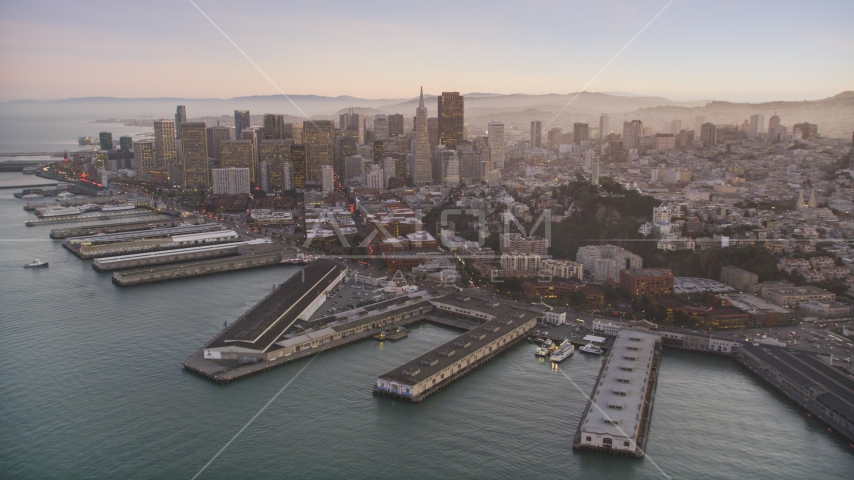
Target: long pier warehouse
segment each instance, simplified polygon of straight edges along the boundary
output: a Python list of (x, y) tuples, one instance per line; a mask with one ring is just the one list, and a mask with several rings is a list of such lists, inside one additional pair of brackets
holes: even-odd
[(593, 389), (592, 399), (588, 401), (573, 442), (573, 448), (615, 453), (642, 458), (644, 453), (652, 411), (661, 353), (661, 335), (656, 332), (628, 329), (621, 329), (617, 335), (613, 345), (608, 353)]
[(114, 223), (67, 227), (54, 229), (51, 230), (50, 237), (54, 239), (64, 239), (72, 237), (87, 236), (101, 234), (108, 234), (135, 231), (146, 230), (158, 228), (176, 227), (185, 224), (196, 224), (200, 223), (199, 219), (195, 217), (187, 217), (183, 218), (168, 218), (157, 220), (130, 222)]
[(375, 393), (401, 398), (414, 402), (422, 401), (506, 350), (520, 340), (543, 318), (542, 311), (516, 307), (489, 299), (485, 300), (464, 296), (447, 295), (431, 302), (439, 313), (447, 313), (472, 319), (484, 323), (459, 337), (422, 355), (415, 359), (378, 377), (374, 389)]

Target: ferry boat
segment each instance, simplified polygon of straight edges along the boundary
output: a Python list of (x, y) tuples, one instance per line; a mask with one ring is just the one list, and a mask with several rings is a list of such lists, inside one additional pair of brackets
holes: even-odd
[(28, 199), (43, 198), (43, 195), (31, 193), (32, 194), (26, 194), (21, 196), (20, 198), (23, 199)]
[(600, 347), (591, 342), (583, 346), (578, 349), (583, 352), (598, 355), (604, 355), (604, 350)]
[(25, 265), (24, 264), (24, 268), (45, 268), (49, 266), (49, 262), (43, 262), (38, 259), (35, 260)]
[(67, 215), (74, 215), (79, 214), (83, 211), (78, 207), (60, 207), (49, 207), (42, 209), (36, 211), (36, 215), (40, 217), (51, 217)]
[(571, 356), (574, 352), (574, 347), (570, 341), (566, 340), (560, 346), (557, 350), (552, 353), (550, 357), (550, 361), (557, 363), (562, 361)]
[(124, 204), (117, 204), (115, 205), (106, 205), (101, 208), (101, 211), (105, 212), (118, 211), (128, 210), (132, 210), (136, 208), (134, 205)]

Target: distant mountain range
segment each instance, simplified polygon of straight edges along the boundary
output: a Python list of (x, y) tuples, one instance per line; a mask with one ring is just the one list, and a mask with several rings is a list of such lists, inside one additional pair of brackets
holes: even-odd
[[(736, 103), (707, 100), (680, 102), (661, 97), (635, 95), (621, 92), (598, 93), (592, 92), (535, 95), (521, 94), (500, 94), (476, 92), (465, 94), (466, 121), (471, 131), (479, 131), (490, 121), (504, 121), (508, 127), (524, 129), (531, 120), (542, 120), (544, 127), (562, 126), (565, 130), (578, 121), (598, 126), (598, 116), (604, 112), (610, 116), (610, 130), (618, 131), (622, 121), (639, 118), (655, 130), (666, 131), (664, 125), (674, 119), (681, 120), (683, 127), (693, 127), (694, 117), (701, 116), (714, 123), (740, 123), (754, 113), (765, 114), (766, 120), (776, 112), (785, 126), (806, 121), (819, 124), (819, 132), (831, 136), (850, 138), (854, 127), (854, 91), (846, 91), (829, 98), (809, 101), (793, 102)], [(0, 103), (0, 115), (29, 114), (82, 117), (87, 118), (173, 118), (176, 105), (186, 105), (189, 118), (218, 117), (231, 117), (236, 109), (249, 110), (255, 115), (266, 113), (279, 113), (299, 118), (305, 115), (318, 119), (324, 118), (333, 119), (351, 106), (358, 112), (367, 115), (399, 113), (411, 118), (418, 104), (418, 98), (365, 99), (349, 96), (290, 95), (290, 100), (281, 94), (220, 99), (87, 97), (45, 101), (23, 100)], [(436, 95), (425, 95), (425, 104), (431, 117), (436, 115)]]

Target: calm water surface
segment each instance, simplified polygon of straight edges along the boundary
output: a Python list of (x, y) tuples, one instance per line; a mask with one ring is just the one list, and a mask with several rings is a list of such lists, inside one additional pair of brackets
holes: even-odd
[[(319, 355), (276, 401), (202, 474), (200, 478), (569, 478), (624, 479), (685, 478), (748, 478), (849, 479), (854, 477), (854, 451), (730, 360), (669, 351), (664, 354), (646, 460), (632, 460), (605, 455), (573, 452), (570, 445), (586, 398), (566, 378), (535, 359), (531, 345), (522, 344), (420, 405), (372, 397), (371, 388), (376, 376), (459, 334), (452, 330), (424, 324), (407, 339), (394, 344), (365, 341)], [(190, 478), (305, 365), (303, 361), (222, 387), (181, 370), (181, 360), (215, 334), (224, 321), (234, 319), (298, 269), (293, 267), (273, 268), (122, 289), (111, 284), (110, 279), (48, 239), (48, 227), (25, 227), (22, 221), (32, 217), (12, 195), (15, 190), (0, 190), (0, 349), (4, 359), (0, 371), (0, 478)], [(602, 358), (577, 354), (560, 366), (585, 393), (590, 392)], [(48, 270), (25, 270), (21, 266), (37, 257), (50, 262)], [(22, 174), (0, 174), (0, 184), (27, 180)]]

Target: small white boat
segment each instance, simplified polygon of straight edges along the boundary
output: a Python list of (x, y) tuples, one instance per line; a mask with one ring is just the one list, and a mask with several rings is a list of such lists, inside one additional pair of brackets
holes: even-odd
[(134, 205), (124, 204), (119, 204), (115, 205), (105, 205), (100, 209), (104, 212), (119, 211), (128, 210), (132, 210), (136, 208)]
[(538, 347), (535, 352), (535, 356), (540, 357), (546, 357), (550, 356), (550, 352), (548, 348), (544, 347)]
[(600, 355), (604, 355), (604, 350), (600, 347), (591, 342), (583, 346), (578, 349), (583, 352), (593, 354)]
[(574, 352), (574, 345), (566, 339), (560, 346), (557, 350), (552, 353), (550, 357), (550, 361), (557, 363), (562, 361), (571, 356)]
[(24, 268), (45, 268), (49, 266), (49, 262), (43, 262), (38, 259), (35, 260), (25, 265), (24, 264)]

